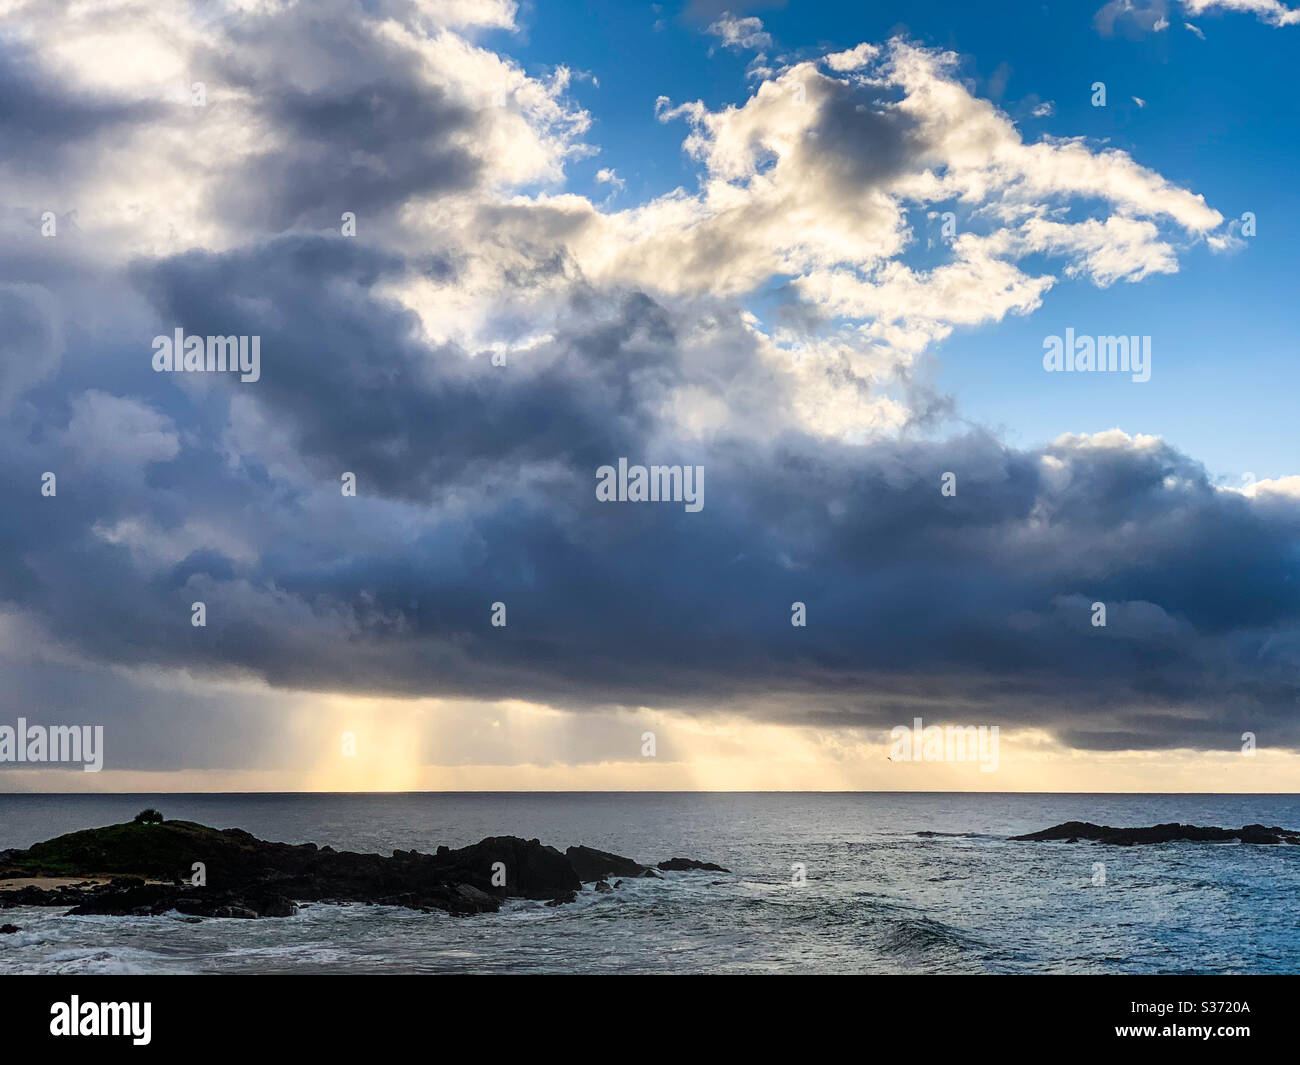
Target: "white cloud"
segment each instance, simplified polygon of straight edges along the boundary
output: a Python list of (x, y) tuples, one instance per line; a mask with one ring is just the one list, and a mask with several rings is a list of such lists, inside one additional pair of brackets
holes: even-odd
[(1229, 487), (1224, 490), (1239, 492), (1249, 498), (1263, 498), (1271, 496), (1296, 500), (1300, 500), (1300, 476), (1292, 475), (1279, 478), (1255, 480), (1241, 487)]
[[(460, 120), (430, 137), (431, 151), (458, 152), (481, 166), (482, 180), (499, 191), (562, 182), (566, 162), (589, 151), (580, 141), (590, 117), (566, 99), (572, 72), (561, 66), (545, 79), (528, 76), (516, 62), (472, 42), (464, 33), (476, 29), (513, 29), (516, 5), (508, 0), (381, 0), (365, 5), (338, 0), (339, 24), (301, 5), (255, 0), (230, 4), (229, 18), (219, 25), (192, 6), (111, 0), (95, 5), (27, 5), (4, 25), (5, 40), (39, 58), (38, 74), (68, 96), (124, 116), (100, 135), (65, 144), (59, 166), (23, 169), (20, 160), (0, 160), (0, 178), (10, 202), (36, 204), (62, 212), (75, 208), (81, 227), (123, 258), (174, 253), (194, 246), (221, 250), (266, 233), (266, 224), (237, 219), (222, 201), (256, 182), (248, 170), (279, 151), (287, 135), (280, 127), (286, 100), (334, 98), (343, 109), (353, 96), (413, 79), (412, 88)], [(391, 178), (391, 160), (356, 147), (336, 155), (346, 165)], [(194, 82), (202, 82), (205, 106), (191, 105)], [(338, 28), (346, 15), (347, 46), (341, 48)]]
[(771, 47), (773, 43), (771, 35), (764, 31), (762, 21), (756, 17), (738, 17), (725, 11), (720, 18), (707, 27), (706, 32), (719, 38), (722, 47), (737, 51), (746, 50), (763, 50)]
[(824, 61), (829, 68), (837, 72), (846, 72), (860, 69), (876, 58), (880, 52), (879, 46), (864, 42), (852, 49), (836, 53), (831, 53), (824, 57)]
[(1275, 26), (1286, 26), (1300, 24), (1300, 10), (1288, 8), (1277, 0), (1180, 0), (1190, 15), (1197, 16), (1209, 13), (1234, 12), (1251, 13), (1262, 21)]
[[(466, 264), (460, 285), (406, 285), (397, 296), (418, 310), (431, 334), (480, 349), (497, 321), (539, 314), (575, 276), (596, 284), (638, 286), (662, 300), (742, 299), (782, 278), (785, 293), (817, 317), (838, 321), (831, 352), (812, 358), (814, 333), (798, 337), (809, 355), (777, 377), (795, 410), (823, 411), (822, 425), (898, 425), (900, 412), (879, 384), (962, 325), (974, 325), (1032, 312), (1060, 278), (1081, 278), (1101, 286), (1178, 271), (1178, 248), (1198, 239), (1221, 240), (1223, 218), (1196, 193), (1175, 185), (1122, 151), (1094, 146), (1081, 138), (1043, 137), (1027, 143), (1011, 119), (990, 102), (974, 96), (956, 72), (956, 57), (897, 40), (791, 66), (762, 81), (744, 102), (713, 111), (697, 100), (675, 105), (662, 97), (655, 108), (662, 122), (686, 122), (685, 151), (702, 167), (698, 190), (679, 189), (638, 206), (611, 211), (573, 194), (518, 195), (503, 203), (470, 202), (461, 216), (444, 203), (434, 215), (411, 214), (418, 240), (450, 239), (462, 249)], [(924, 267), (902, 261), (918, 240), (912, 219), (920, 210), (933, 216), (955, 206), (962, 222), (941, 263)], [(538, 258), (553, 255), (564, 264), (524, 294), (508, 280)], [(1044, 254), (1057, 265), (1025, 272), (1019, 261)], [(793, 364), (788, 335), (774, 358)], [(704, 424), (696, 403), (690, 423)]]
[[(1161, 32), (1171, 24), (1167, 16), (1171, 0), (1110, 0), (1094, 15), (1094, 24), (1103, 36), (1110, 36), (1120, 29), (1130, 33)], [(1254, 14), (1259, 20), (1274, 26), (1300, 25), (1300, 10), (1289, 8), (1278, 0), (1178, 0), (1185, 12), (1193, 17), (1209, 14), (1238, 13)], [(1190, 23), (1184, 22), (1185, 27), (1203, 38), (1200, 30)]]

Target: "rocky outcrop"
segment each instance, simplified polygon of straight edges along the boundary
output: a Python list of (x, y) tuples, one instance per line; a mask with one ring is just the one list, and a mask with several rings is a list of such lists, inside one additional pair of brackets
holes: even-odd
[[(0, 879), (63, 878), (61, 886), (27, 886), (0, 891), (0, 908), (22, 905), (70, 907), (69, 914), (148, 915), (174, 911), (190, 917), (256, 918), (293, 916), (301, 902), (363, 902), (464, 915), (496, 911), (507, 898), (533, 899), (557, 905), (573, 901), (585, 882), (604, 881), (609, 875), (656, 876), (652, 869), (628, 858), (578, 845), (562, 853), (538, 840), (499, 835), (459, 849), (439, 847), (435, 854), (397, 850), (390, 857), (261, 840), (240, 829), (216, 829), (184, 820), (151, 824), (134, 822), (66, 834), (22, 850), (0, 851)], [(661, 867), (721, 869), (701, 862), (681, 866), (666, 863)]]
[(716, 864), (678, 857), (658, 863), (658, 869), (666, 871), (679, 871), (696, 870), (718, 872), (728, 872), (730, 871)]
[(506, 884), (501, 890), (507, 896), (541, 900), (552, 899), (581, 889), (581, 879), (566, 856), (555, 848), (542, 844), (537, 838), (527, 841), (514, 837), (489, 837), (476, 844), (454, 851), (439, 852), (433, 859), (437, 875), (447, 880), (472, 885), (486, 892), (492, 892), (492, 871), (499, 865)]
[(602, 880), (609, 876), (617, 876), (640, 877), (647, 868), (631, 859), (585, 846), (570, 846), (564, 854), (583, 883)]
[(1082, 840), (1118, 845), (1135, 845), (1180, 841), (1213, 842), (1217, 843), (1237, 841), (1244, 843), (1271, 845), (1284, 844), (1300, 844), (1300, 831), (1254, 824), (1235, 829), (1169, 823), (1146, 827), (1116, 828), (1085, 822), (1071, 821), (1037, 832), (1010, 838), (1017, 841), (1056, 841), (1075, 842)]

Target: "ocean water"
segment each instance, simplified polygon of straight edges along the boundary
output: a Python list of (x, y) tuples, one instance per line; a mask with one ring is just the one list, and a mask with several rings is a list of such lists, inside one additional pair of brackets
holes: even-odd
[(1117, 795), (517, 793), (513, 794), (0, 796), (0, 849), (27, 845), (66, 831), (128, 820), (144, 806), (156, 806), (168, 817), (248, 830), (263, 838), (377, 852), (465, 845), (492, 834), (537, 837), (560, 848), (580, 842), (650, 862), (681, 856), (717, 862), (732, 873), (667, 873), (664, 880), (633, 880), (607, 896), (584, 891), (576, 904), (554, 908), (512, 901), (498, 914), (461, 918), (373, 906), (309, 906), (293, 918), (250, 921), (61, 916), (55, 909), (15, 908), (0, 913), (22, 931), (0, 937), (0, 972), (43, 973), (455, 973), (1293, 973), (1300, 970), (1300, 848), (1184, 843), (1134, 847), (1010, 842), (1007, 837), (1073, 819), (1128, 827), (1174, 821), (1235, 827), (1254, 822), (1300, 829), (1300, 796)]

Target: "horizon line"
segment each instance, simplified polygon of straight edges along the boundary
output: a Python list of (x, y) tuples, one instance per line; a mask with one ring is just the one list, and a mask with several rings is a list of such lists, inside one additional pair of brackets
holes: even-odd
[(1058, 791), (882, 790), (701, 790), (693, 789), (635, 790), (627, 789), (605, 790), (563, 790), (559, 789), (507, 790), (476, 789), (472, 790), (371, 790), (355, 791), (313, 790), (285, 791), (258, 790), (250, 791), (86, 791), (80, 792), (0, 791), (0, 797), (95, 798), (167, 795), (182, 797), (205, 796), (368, 796), (577, 795), (875, 795), (1014, 796), (1115, 796), (1138, 797), (1169, 796), (1204, 797), (1290, 796), (1300, 798), (1300, 792), (1270, 791), (1236, 792), (1228, 791)]

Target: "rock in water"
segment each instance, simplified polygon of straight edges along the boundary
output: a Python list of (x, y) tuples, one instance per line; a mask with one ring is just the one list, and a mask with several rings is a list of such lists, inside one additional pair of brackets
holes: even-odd
[(215, 917), (222, 918), (245, 919), (256, 919), (259, 915), (248, 907), (240, 905), (230, 905), (217, 908), (213, 915)]
[[(431, 859), (421, 854), (422, 859), (431, 862), (444, 879), (471, 884), (490, 894), (542, 900), (558, 898), (581, 889), (581, 881), (566, 856), (553, 847), (541, 844), (537, 838), (528, 841), (509, 836), (487, 838), (478, 843)], [(502, 865), (505, 879), (504, 888), (492, 884), (494, 866)]]
[(585, 846), (571, 846), (564, 852), (582, 883), (604, 879), (610, 875), (636, 877), (641, 876), (646, 867), (631, 859)]
[(553, 898), (544, 904), (548, 907), (555, 907), (576, 901), (576, 892), (569, 892), (564, 895)]
[(697, 870), (717, 872), (728, 872), (730, 871), (716, 864), (678, 857), (658, 863), (658, 869), (668, 871), (676, 871)]
[(283, 896), (276, 895), (254, 901), (253, 906), (258, 917), (286, 917), (295, 915), (298, 911), (297, 905), (291, 900)]
[(1115, 845), (1132, 845), (1184, 841), (1207, 842), (1230, 842), (1236, 840), (1241, 842), (1267, 845), (1288, 844), (1300, 844), (1300, 831), (1254, 824), (1235, 829), (1169, 823), (1145, 827), (1117, 828), (1085, 822), (1071, 821), (1034, 833), (1011, 837), (1015, 841), (1058, 841), (1075, 842), (1085, 840)]
[[(82, 878), (80, 885), (0, 891), (0, 908), (23, 905), (71, 907), (70, 914), (157, 915), (174, 911), (192, 918), (213, 917), (240, 919), (292, 916), (299, 902), (366, 903), (461, 914), (494, 912), (505, 898), (534, 899), (556, 905), (574, 900), (584, 881), (601, 883), (600, 892), (612, 890), (605, 878), (610, 875), (660, 877), (657, 872), (625, 857), (585, 847), (570, 847), (567, 854), (533, 839), (499, 835), (459, 849), (439, 847), (434, 855), (396, 849), (391, 856), (335, 851), (332, 847), (263, 841), (240, 829), (216, 829), (186, 821), (165, 821), (155, 824), (129, 823), (70, 833), (21, 850), (0, 851), (0, 880), (42, 877)], [(662, 867), (719, 870), (718, 866), (678, 858)], [(195, 863), (203, 863), (205, 883), (190, 882)]]

